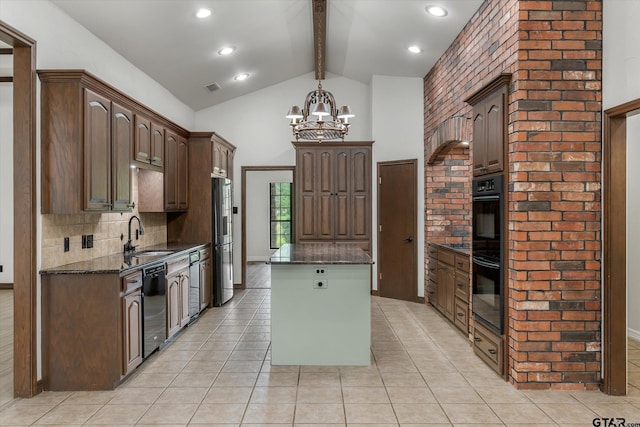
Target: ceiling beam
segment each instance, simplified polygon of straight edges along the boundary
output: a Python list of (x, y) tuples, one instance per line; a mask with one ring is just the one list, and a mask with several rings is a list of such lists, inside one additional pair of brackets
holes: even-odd
[(324, 80), (326, 43), (326, 0), (312, 0), (313, 12), (313, 32), (314, 46), (315, 80)]

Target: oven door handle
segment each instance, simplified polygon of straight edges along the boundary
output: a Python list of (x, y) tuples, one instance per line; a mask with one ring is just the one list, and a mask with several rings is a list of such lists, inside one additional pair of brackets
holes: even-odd
[(484, 196), (476, 196), (472, 197), (472, 201), (491, 201), (498, 200), (500, 199), (500, 195), (488, 195)]
[(473, 257), (473, 263), (483, 267), (494, 269), (498, 269), (500, 268), (500, 264), (496, 262), (485, 261), (480, 259), (477, 257)]

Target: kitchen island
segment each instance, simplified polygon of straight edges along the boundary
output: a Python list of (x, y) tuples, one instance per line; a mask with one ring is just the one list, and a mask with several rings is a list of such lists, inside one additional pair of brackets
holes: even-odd
[(355, 244), (319, 243), (315, 244), (285, 244), (270, 258), (271, 270), (271, 309), (272, 365), (370, 365), (370, 317), (371, 257)]

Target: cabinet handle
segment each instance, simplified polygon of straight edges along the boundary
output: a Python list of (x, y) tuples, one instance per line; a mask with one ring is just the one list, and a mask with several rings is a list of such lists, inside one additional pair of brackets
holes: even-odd
[(496, 354), (496, 350), (494, 349), (490, 349), (486, 350), (491, 354), (494, 355)]
[(463, 317), (464, 315), (464, 313), (459, 312), (455, 314), (459, 317)]
[(482, 340), (482, 339), (478, 337), (474, 337), (474, 341), (477, 342), (481, 342)]
[(126, 206), (126, 207), (135, 208), (135, 202), (131, 202), (133, 203), (128, 203)]

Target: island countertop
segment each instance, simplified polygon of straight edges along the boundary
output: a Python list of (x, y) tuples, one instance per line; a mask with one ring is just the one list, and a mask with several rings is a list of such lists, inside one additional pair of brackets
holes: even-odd
[(373, 264), (372, 258), (356, 244), (324, 243), (305, 243), (303, 244), (285, 244), (272, 255), (270, 259), (270, 264)]

